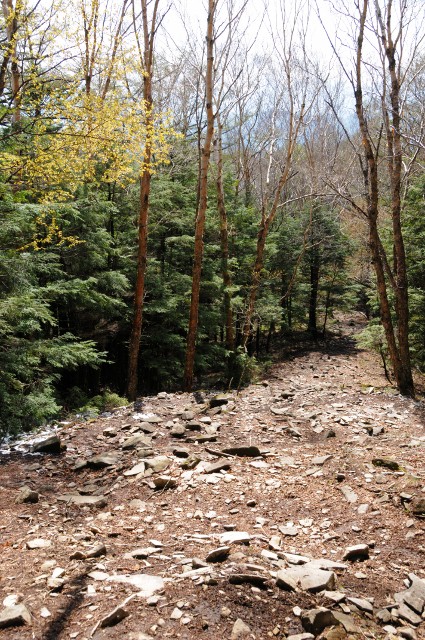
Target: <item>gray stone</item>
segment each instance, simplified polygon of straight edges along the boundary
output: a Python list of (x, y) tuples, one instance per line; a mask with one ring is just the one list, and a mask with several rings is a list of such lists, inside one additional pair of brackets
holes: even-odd
[(176, 457), (180, 458), (184, 458), (184, 459), (188, 458), (190, 454), (187, 450), (180, 447), (175, 447), (172, 451), (173, 455)]
[(322, 466), (328, 461), (334, 457), (331, 455), (323, 455), (325, 456), (320, 456), (314, 457), (311, 461), (311, 462), (313, 465)]
[(417, 639), (417, 635), (413, 629), (409, 627), (402, 627), (397, 630), (398, 635), (407, 640), (415, 640)]
[(299, 533), (299, 531), (297, 527), (285, 527), (281, 526), (280, 525), (279, 530), (282, 534), (286, 536), (293, 537), (297, 536)]
[(0, 629), (15, 626), (21, 626), (26, 624), (31, 625), (31, 615), (29, 611), (25, 605), (21, 603), (16, 605), (7, 607), (0, 612)]
[(17, 496), (15, 499), (15, 504), (34, 503), (38, 503), (39, 499), (39, 493), (31, 489), (27, 486), (21, 487)]
[(215, 549), (208, 553), (206, 557), (206, 562), (209, 563), (221, 562), (227, 559), (230, 552), (230, 546), (222, 546)]
[(363, 611), (368, 613), (373, 614), (373, 606), (370, 601), (367, 600), (362, 598), (351, 597), (347, 597), (347, 602), (351, 603), (361, 611)]
[(222, 394), (218, 394), (209, 400), (209, 404), (210, 408), (214, 408), (223, 406), (224, 405), (228, 404), (229, 400), (226, 396)]
[(170, 476), (159, 476), (155, 478), (154, 478), (152, 482), (153, 485), (156, 490), (174, 489), (177, 485), (177, 483), (176, 479), (175, 479)]
[(119, 459), (119, 454), (110, 452), (104, 453), (96, 455), (92, 457), (87, 460), (87, 465), (91, 468), (95, 469), (99, 469), (104, 468), (110, 466), (114, 466), (118, 463)]
[(139, 427), (141, 431), (142, 431), (146, 434), (153, 435), (156, 431), (156, 427), (155, 427), (151, 424), (148, 422), (142, 422)]
[(181, 419), (185, 420), (186, 421), (190, 421), (194, 419), (194, 415), (193, 411), (188, 410), (181, 412)]
[(191, 420), (185, 424), (187, 430), (192, 431), (200, 432), (202, 428), (202, 424), (199, 422), (195, 420)]
[(187, 434), (185, 426), (181, 425), (177, 425), (171, 429), (170, 432), (171, 437), (178, 438), (182, 438)]
[(309, 633), (301, 633), (303, 634), (298, 634), (287, 636), (286, 640), (314, 640), (315, 636), (313, 634)]
[(337, 622), (342, 625), (347, 633), (354, 634), (360, 634), (361, 630), (355, 623), (351, 616), (337, 611), (335, 611), (334, 616)]
[(137, 594), (142, 597), (147, 598), (151, 596), (156, 592), (164, 590), (164, 581), (162, 577), (158, 576), (143, 574), (120, 574), (107, 577), (107, 581), (112, 582), (126, 584), (130, 585), (138, 589), (139, 593)]
[(50, 547), (52, 543), (50, 540), (42, 539), (43, 538), (38, 538), (36, 539), (30, 540), (26, 542), (26, 545), (28, 549), (32, 550), (37, 549), (41, 549)]
[(267, 581), (267, 576), (263, 576), (258, 574), (237, 573), (229, 576), (229, 582), (232, 584), (251, 584), (259, 588), (264, 588)]
[(155, 547), (148, 547), (144, 548), (138, 548), (124, 555), (126, 556), (123, 557), (128, 558), (145, 559), (152, 555), (156, 553), (160, 553), (162, 549)]
[(217, 473), (221, 471), (222, 470), (228, 470), (232, 467), (229, 461), (225, 459), (222, 459), (212, 463), (205, 467), (205, 473)]
[(128, 616), (130, 613), (121, 606), (118, 606), (101, 620), (99, 626), (102, 628), (114, 626), (120, 622)]
[(417, 626), (423, 622), (422, 618), (413, 611), (410, 607), (403, 603), (400, 603), (397, 612), (398, 617), (402, 619), (415, 626)]
[(62, 443), (60, 437), (57, 435), (53, 435), (33, 445), (32, 451), (35, 453), (47, 453), (58, 454), (66, 449), (66, 444)]
[(277, 573), (276, 582), (277, 586), (284, 589), (293, 590), (299, 587), (303, 590), (314, 593), (326, 590), (334, 590), (336, 577), (334, 572), (315, 568), (307, 565), (295, 566), (282, 570)]
[(151, 445), (151, 441), (146, 435), (142, 434), (139, 434), (132, 436), (123, 442), (122, 446), (122, 450), (127, 450), (135, 448), (141, 445), (148, 447)]
[(181, 464), (181, 468), (185, 470), (189, 470), (194, 468), (198, 465), (201, 460), (202, 459), (198, 456), (194, 454), (192, 454), (184, 460)]
[(169, 467), (171, 461), (168, 457), (164, 456), (156, 456), (156, 457), (145, 460), (146, 467), (150, 469), (155, 473), (163, 471)]
[(249, 636), (251, 633), (251, 628), (246, 624), (239, 618), (235, 622), (233, 626), (231, 636), (231, 640), (237, 640), (240, 638)]
[(319, 635), (325, 628), (337, 624), (339, 624), (333, 612), (327, 608), (321, 607), (319, 608), (310, 610), (301, 614), (301, 622), (304, 629), (315, 636)]
[(57, 496), (57, 500), (70, 504), (83, 507), (86, 506), (101, 508), (105, 507), (107, 504), (107, 499), (103, 495), (97, 496), (83, 496), (79, 494), (65, 494)]
[(390, 622), (391, 622), (392, 618), (390, 611), (387, 609), (380, 609), (376, 614), (376, 619), (382, 624), (386, 624)]
[(224, 545), (229, 544), (249, 544), (251, 537), (247, 532), (235, 531), (231, 531), (221, 534), (220, 539), (220, 544)]
[(341, 491), (348, 502), (353, 504), (358, 501), (358, 496), (352, 489), (352, 488), (347, 485), (343, 485), (341, 488)]
[(367, 544), (360, 544), (352, 546), (346, 548), (343, 558), (344, 560), (355, 561), (359, 560), (363, 561), (369, 558), (369, 548)]
[(239, 446), (237, 447), (232, 447), (224, 449), (223, 452), (224, 453), (232, 455), (239, 457), (257, 457), (261, 455), (260, 449), (256, 446)]
[(141, 462), (134, 466), (130, 469), (125, 471), (123, 475), (127, 477), (130, 477), (141, 474), (144, 474), (145, 470), (146, 467), (145, 462)]

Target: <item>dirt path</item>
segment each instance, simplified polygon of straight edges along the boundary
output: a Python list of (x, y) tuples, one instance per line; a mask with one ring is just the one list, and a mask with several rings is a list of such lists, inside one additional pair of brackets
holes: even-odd
[[(374, 356), (356, 350), (350, 338), (342, 338), (314, 351), (300, 350), (273, 367), (266, 381), (220, 401), (180, 394), (165, 394), (145, 399), (137, 414), (129, 407), (84, 425), (67, 425), (60, 430), (60, 439), (68, 448), (59, 455), (30, 455), (15, 451), (0, 457), (1, 621), (9, 615), (31, 616), (23, 626), (0, 629), (0, 638), (48, 640), (102, 638), (140, 640), (151, 638), (212, 639), (311, 637), (342, 638), (425, 638), (425, 525), (419, 514), (425, 509), (424, 403), (405, 400), (390, 390)], [(15, 503), (15, 499), (36, 499), (35, 495), (19, 489), (25, 485), (38, 494), (38, 503)], [(306, 611), (324, 606), (328, 611), (306, 617)], [(97, 503), (91, 506), (75, 504), (76, 497)], [(376, 460), (394, 462), (392, 470)], [(226, 455), (213, 454), (230, 448)], [(362, 545), (350, 553), (348, 547)]]

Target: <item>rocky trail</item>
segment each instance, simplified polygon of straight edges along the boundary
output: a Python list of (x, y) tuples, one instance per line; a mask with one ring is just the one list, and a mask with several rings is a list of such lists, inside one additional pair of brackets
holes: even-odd
[(425, 638), (425, 403), (404, 399), (389, 388), (375, 355), (357, 350), (347, 335), (312, 349), (299, 350), (271, 368), (267, 379), (236, 394), (161, 394), (89, 422), (62, 425), (54, 435), (24, 441), (0, 454), (0, 640), (109, 639), (147, 640), (151, 638), (212, 639), (282, 639)]

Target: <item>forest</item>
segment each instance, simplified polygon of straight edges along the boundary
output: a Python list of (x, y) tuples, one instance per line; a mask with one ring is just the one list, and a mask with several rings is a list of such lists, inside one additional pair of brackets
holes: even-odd
[(379, 352), (388, 380), (403, 396), (416, 397), (412, 373), (425, 368), (425, 17), (422, 0), (281, 0), (259, 3), (248, 0), (205, 0), (201, 3), (169, 0), (2, 0), (0, 73), (0, 436), (27, 430), (71, 412), (92, 414), (160, 391), (237, 388), (253, 379), (277, 349), (304, 331), (314, 343), (331, 332), (334, 311), (360, 311), (369, 319), (359, 344)]

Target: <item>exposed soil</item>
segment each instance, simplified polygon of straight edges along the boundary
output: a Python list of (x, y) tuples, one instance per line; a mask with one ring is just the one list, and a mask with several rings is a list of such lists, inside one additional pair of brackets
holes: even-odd
[[(425, 520), (413, 516), (412, 505), (425, 497), (425, 402), (402, 398), (388, 385), (376, 356), (357, 349), (351, 337), (345, 335), (317, 345), (302, 345), (271, 368), (266, 380), (237, 393), (225, 394), (229, 402), (211, 410), (208, 395), (166, 394), (142, 399), (137, 408), (127, 407), (87, 423), (62, 425), (59, 435), (68, 448), (60, 455), (28, 454), (29, 443), (0, 456), (0, 497), (1, 599), (15, 595), (32, 613), (32, 624), (0, 630), (0, 639), (36, 640), (106, 638), (111, 639), (179, 638), (188, 640), (230, 638), (238, 617), (251, 629), (249, 639), (283, 638), (303, 632), (298, 609), (311, 609), (319, 605), (351, 614), (359, 637), (382, 638), (399, 637), (400, 628), (411, 628), (418, 638), (425, 638), (425, 622), (415, 626), (398, 617), (394, 607), (391, 622), (379, 622), (375, 613), (394, 604), (394, 594), (405, 589), (410, 572), (425, 580)], [(339, 606), (322, 592), (288, 591), (276, 586), (276, 573), (289, 565), (285, 552), (342, 563), (346, 547), (363, 543), (369, 546), (369, 558), (359, 562), (343, 561), (347, 568), (335, 569), (338, 590), (349, 596), (373, 599), (373, 615), (360, 610), (346, 600)], [(122, 444), (131, 436), (147, 430), (154, 456), (168, 456), (170, 465), (163, 471), (124, 475), (141, 460), (153, 458), (148, 446), (122, 450)], [(133, 576), (139, 574), (162, 577), (165, 584), (149, 598), (132, 585), (108, 580), (112, 576)], [(219, 562), (204, 563), (209, 552), (222, 546), (220, 536), (231, 529), (250, 534), (245, 544), (230, 543), (230, 553)], [(64, 494), (104, 495), (108, 504), (103, 507), (81, 507), (58, 499)], [(118, 453), (114, 463), (98, 470), (83, 466), (75, 471), (76, 461), (110, 451)], [(255, 457), (218, 456), (212, 453), (239, 446), (258, 446), (262, 455)], [(23, 484), (40, 493), (38, 504), (15, 504), (15, 500)], [(128, 616), (113, 626), (96, 627), (120, 603)], [(183, 470), (180, 465), (185, 459), (172, 454), (178, 447), (202, 460), (193, 470)], [(107, 548), (98, 558), (70, 558), (79, 550), (83, 556), (102, 542)], [(205, 466), (219, 459), (230, 463), (230, 469), (208, 474)], [(398, 462), (398, 471), (371, 463), (377, 457)], [(157, 476), (167, 476), (165, 488), (155, 491), (150, 485)], [(258, 576), (263, 579), (235, 585), (235, 575)], [(27, 549), (28, 540), (43, 539), (49, 547)], [(179, 439), (171, 434), (177, 425), (187, 427)], [(145, 548), (144, 558), (128, 556), (137, 548)], [(57, 568), (56, 582), (48, 582)], [(322, 462), (317, 456), (332, 456)]]

